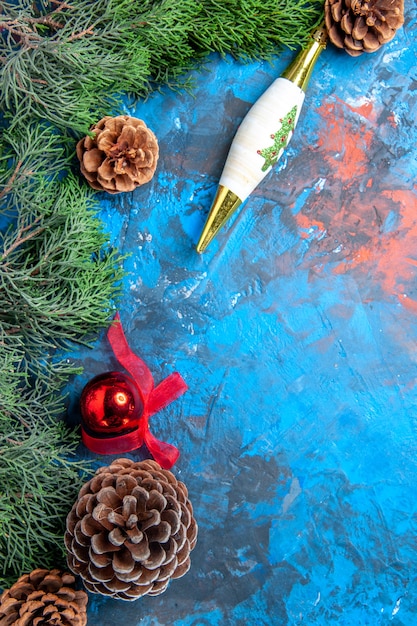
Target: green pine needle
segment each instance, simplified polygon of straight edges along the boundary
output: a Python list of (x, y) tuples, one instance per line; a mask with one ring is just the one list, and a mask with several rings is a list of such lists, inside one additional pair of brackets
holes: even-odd
[[(65, 567), (65, 557), (63, 549), (62, 537), (65, 529), (65, 519), (69, 504), (75, 501), (79, 490), (88, 475), (88, 469), (80, 462), (69, 460), (74, 454), (78, 439), (76, 433), (69, 432), (61, 422), (47, 425), (43, 423), (40, 427), (29, 430), (23, 426), (16, 426), (13, 431), (9, 431), (10, 421), (0, 414), (0, 586), (8, 586), (24, 572), (28, 572), (37, 567)], [(66, 503), (65, 513), (61, 508)]]

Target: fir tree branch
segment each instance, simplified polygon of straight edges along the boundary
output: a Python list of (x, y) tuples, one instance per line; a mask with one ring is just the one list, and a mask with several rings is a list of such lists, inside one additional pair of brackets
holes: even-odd
[(0, 102), (6, 110), (15, 109), (13, 125), (20, 120), (47, 119), (61, 129), (69, 128), (78, 133), (85, 133), (91, 124), (117, 105), (117, 99), (110, 95), (123, 92), (143, 96), (161, 83), (182, 85), (185, 73), (195, 66), (211, 52), (228, 53), (241, 58), (268, 58), (284, 46), (294, 48), (304, 43), (311, 30), (322, 17), (322, 1), (308, 2), (304, 0), (185, 0), (145, 0), (140, 3), (123, 0), (97, 0), (93, 3), (79, 0), (60, 8), (59, 28), (47, 27), (46, 20), (57, 21), (56, 6), (47, 1), (42, 15), (37, 15), (33, 3), (20, 1), (18, 12), (11, 2), (3, 2), (3, 28), (13, 28), (13, 37), (9, 31), (8, 44), (0, 75), (3, 85), (0, 95)]
[(65, 528), (65, 518), (62, 514), (61, 504), (74, 502), (78, 492), (90, 470), (85, 464), (72, 460), (78, 442), (75, 433), (69, 433), (62, 423), (46, 425), (42, 423), (42, 429), (34, 430), (29, 437), (17, 427), (11, 435), (0, 434), (0, 586), (8, 586), (23, 572), (27, 572), (37, 567), (53, 568), (57, 566), (65, 567), (63, 544), (61, 538)]
[(66, 514), (91, 468), (89, 464), (76, 461), (74, 456), (78, 441), (77, 433), (69, 431), (59, 419), (63, 412), (62, 386), (70, 375), (80, 371), (69, 363), (40, 360), (28, 360), (24, 338), (18, 333), (8, 334), (2, 325), (0, 331), (0, 575), (0, 586), (10, 586), (18, 576), (39, 566), (49, 567), (64, 566), (64, 556), (62, 539)]
[(77, 494), (89, 465), (72, 460), (79, 438), (78, 434), (69, 431), (61, 421), (64, 411), (62, 390), (69, 377), (81, 371), (69, 363), (57, 360), (57, 351), (76, 342), (86, 342), (94, 338), (99, 328), (107, 326), (116, 302), (122, 270), (117, 253), (107, 247), (107, 238), (95, 214), (96, 208), (93, 192), (88, 190), (72, 175), (62, 176), (71, 166), (72, 153), (68, 150), (69, 141), (49, 126), (31, 125), (3, 133), (0, 154), (1, 201), (3, 213), (10, 216), (11, 224), (0, 236), (0, 355), (0, 586), (12, 584), (16, 577), (39, 566), (49, 567), (64, 566), (63, 532), (67, 513)]
[(12, 190), (15, 180), (18, 174), (23, 162), (21, 160), (19, 161), (18, 161), (14, 169), (14, 170), (9, 179), (0, 192), (0, 200)]
[(40, 220), (40, 216), (38, 216), (32, 223), (25, 226), (21, 226), (18, 230), (14, 232), (14, 240), (7, 249), (3, 249), (1, 255), (0, 260), (3, 264), (3, 268), (6, 268), (8, 265), (6, 261), (7, 257), (18, 247), (22, 245), (32, 239), (38, 236), (44, 231), (44, 227), (34, 228)]
[(0, 100), (2, 135), (0, 142), (0, 213), (10, 222), (0, 235), (0, 586), (11, 584), (17, 576), (36, 567), (55, 567), (63, 561), (63, 530), (67, 514), (89, 467), (73, 459), (79, 436), (69, 431), (61, 420), (64, 413), (62, 391), (71, 376), (79, 371), (58, 356), (73, 343), (89, 343), (100, 329), (108, 325), (119, 295), (123, 260), (109, 246), (96, 212), (95, 195), (71, 173), (76, 138), (88, 132), (91, 123), (119, 109), (123, 92), (142, 98), (164, 83), (174, 87), (187, 85), (187, 71), (200, 65), (212, 51), (242, 59), (269, 58), (284, 46), (292, 48), (302, 45), (322, 16), (322, 0), (144, 0), (135, 3), (130, 0), (41, 0), (9, 0), (0, 3), (0, 35), (3, 44), (0, 59)]

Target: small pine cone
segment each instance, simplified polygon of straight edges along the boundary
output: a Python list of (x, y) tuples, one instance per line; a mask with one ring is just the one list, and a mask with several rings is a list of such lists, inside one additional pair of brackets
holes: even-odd
[(357, 56), (365, 52), (373, 52), (377, 50), (384, 44), (392, 40), (396, 33), (397, 29), (401, 27), (404, 22), (404, 0), (325, 0), (325, 21), (330, 41), (339, 48), (343, 48), (352, 56)]
[(126, 458), (116, 459), (110, 466), (99, 468), (93, 478), (81, 488), (78, 499), (68, 516), (65, 540), (68, 552), (68, 565), (73, 572), (81, 576), (86, 587), (89, 591), (125, 600), (134, 600), (146, 594), (154, 596), (164, 592), (170, 581), (184, 575), (190, 567), (190, 551), (194, 548), (197, 538), (197, 527), (186, 486), (169, 471), (161, 468), (154, 460), (135, 462)]
[(72, 574), (56, 570), (36, 569), (29, 574), (21, 576), (11, 588), (4, 591), (0, 599), (0, 626), (40, 626), (46, 624), (57, 626), (85, 626), (87, 622), (86, 608), (88, 597), (85, 591), (74, 589), (75, 578)]
[(142, 120), (125, 115), (114, 117), (106, 116), (90, 129), (93, 136), (86, 136), (77, 143), (76, 150), (80, 165), (81, 171), (92, 188), (112, 194), (131, 191), (138, 186), (150, 181), (154, 174), (157, 165), (159, 150), (157, 138)]

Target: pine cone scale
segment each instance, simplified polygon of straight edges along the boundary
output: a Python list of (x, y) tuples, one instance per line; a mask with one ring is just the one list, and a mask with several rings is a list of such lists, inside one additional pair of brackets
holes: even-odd
[(166, 508), (161, 515), (161, 521), (166, 522), (170, 527), (170, 532), (171, 536), (176, 534), (180, 528), (180, 520), (179, 516), (175, 514), (172, 510)]
[(84, 577), (84, 572), (87, 576), (89, 574), (90, 576), (101, 583), (109, 582), (113, 580), (114, 576), (114, 569), (112, 563), (105, 567), (101, 568), (97, 567), (90, 563), (86, 569), (81, 576)]
[(108, 533), (108, 539), (110, 543), (111, 544), (117, 548), (123, 545), (126, 539), (126, 532), (124, 532), (121, 528), (116, 526), (116, 527), (112, 529), (113, 530)]
[(139, 577), (141, 580), (142, 572), (143, 572), (142, 565), (139, 561), (135, 565), (135, 566), (131, 572), (123, 574), (118, 572), (117, 576), (117, 580), (130, 584), (138, 581)]
[(143, 533), (154, 526), (159, 524), (161, 520), (160, 516), (160, 512), (154, 508), (144, 513), (138, 515), (141, 522), (140, 528)]
[(340, 20), (341, 26), (344, 32), (351, 35), (354, 27), (354, 21), (352, 17), (349, 13), (345, 13)]
[(158, 525), (150, 528), (147, 534), (148, 541), (158, 543), (166, 543), (169, 539), (171, 535), (171, 527), (169, 523), (165, 521), (165, 522), (161, 520)]
[(176, 579), (182, 577), (189, 571), (191, 563), (189, 558), (188, 558), (180, 565), (179, 565), (172, 576), (173, 579)]
[(133, 543), (129, 541), (126, 541), (125, 545), (130, 552), (134, 560), (141, 563), (146, 561), (150, 555), (150, 551), (148, 541), (145, 540), (138, 543)]
[(358, 17), (355, 21), (353, 28), (351, 32), (352, 37), (357, 40), (363, 40), (368, 31), (368, 27), (364, 18), (362, 17)]
[(89, 546), (89, 542), (86, 538), (85, 534), (82, 531), (82, 529), (81, 522), (78, 522), (75, 527), (73, 532), (78, 542), (81, 546), (87, 547)]
[[(118, 551), (119, 546), (113, 542), (109, 539), (110, 535), (104, 531), (101, 532), (90, 537), (90, 542), (91, 548), (94, 552), (96, 554), (101, 556), (109, 553)], [(86, 540), (85, 536), (83, 539)]]
[(159, 573), (158, 579), (160, 582), (164, 582), (169, 580), (169, 579), (173, 577), (174, 574), (178, 567), (178, 560), (176, 556), (170, 561), (170, 562), (164, 565), (161, 569)]
[(150, 546), (150, 555), (146, 561), (143, 564), (145, 568), (152, 571), (158, 569), (163, 563), (165, 559), (165, 552), (161, 545), (153, 542)]
[(122, 548), (122, 549), (114, 553), (113, 557), (112, 564), (113, 569), (116, 574), (120, 573), (123, 574), (130, 574), (133, 570), (135, 566), (135, 562), (131, 554), (127, 548)]
[(88, 547), (81, 546), (74, 542), (72, 546), (74, 554), (79, 562), (85, 564), (89, 563), (89, 551)]
[(96, 171), (102, 161), (102, 156), (101, 151), (96, 148), (94, 148), (84, 154), (83, 159), (83, 165), (87, 173), (91, 173)]
[(98, 554), (92, 549), (90, 549), (89, 554), (90, 559), (92, 563), (92, 564), (99, 568), (104, 568), (111, 564), (112, 559), (110, 558), (108, 554)]
[[(103, 524), (99, 520), (95, 519), (94, 514), (94, 510), (93, 513), (85, 515), (81, 520), (79, 528), (80, 532), (87, 537), (99, 532), (103, 531)], [(112, 528), (108, 525), (110, 530)], [(96, 511), (96, 517), (98, 514)]]

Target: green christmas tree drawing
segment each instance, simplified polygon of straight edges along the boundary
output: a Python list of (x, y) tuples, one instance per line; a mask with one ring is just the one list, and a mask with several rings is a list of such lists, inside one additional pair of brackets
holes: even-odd
[(297, 110), (297, 106), (295, 105), (284, 118), (280, 120), (281, 125), (278, 131), (271, 135), (271, 137), (274, 141), (272, 146), (257, 151), (257, 153), (263, 157), (265, 161), (262, 167), (262, 171), (266, 171), (268, 168), (276, 163), (283, 149), (287, 146), (290, 137), (290, 133), (294, 131)]

